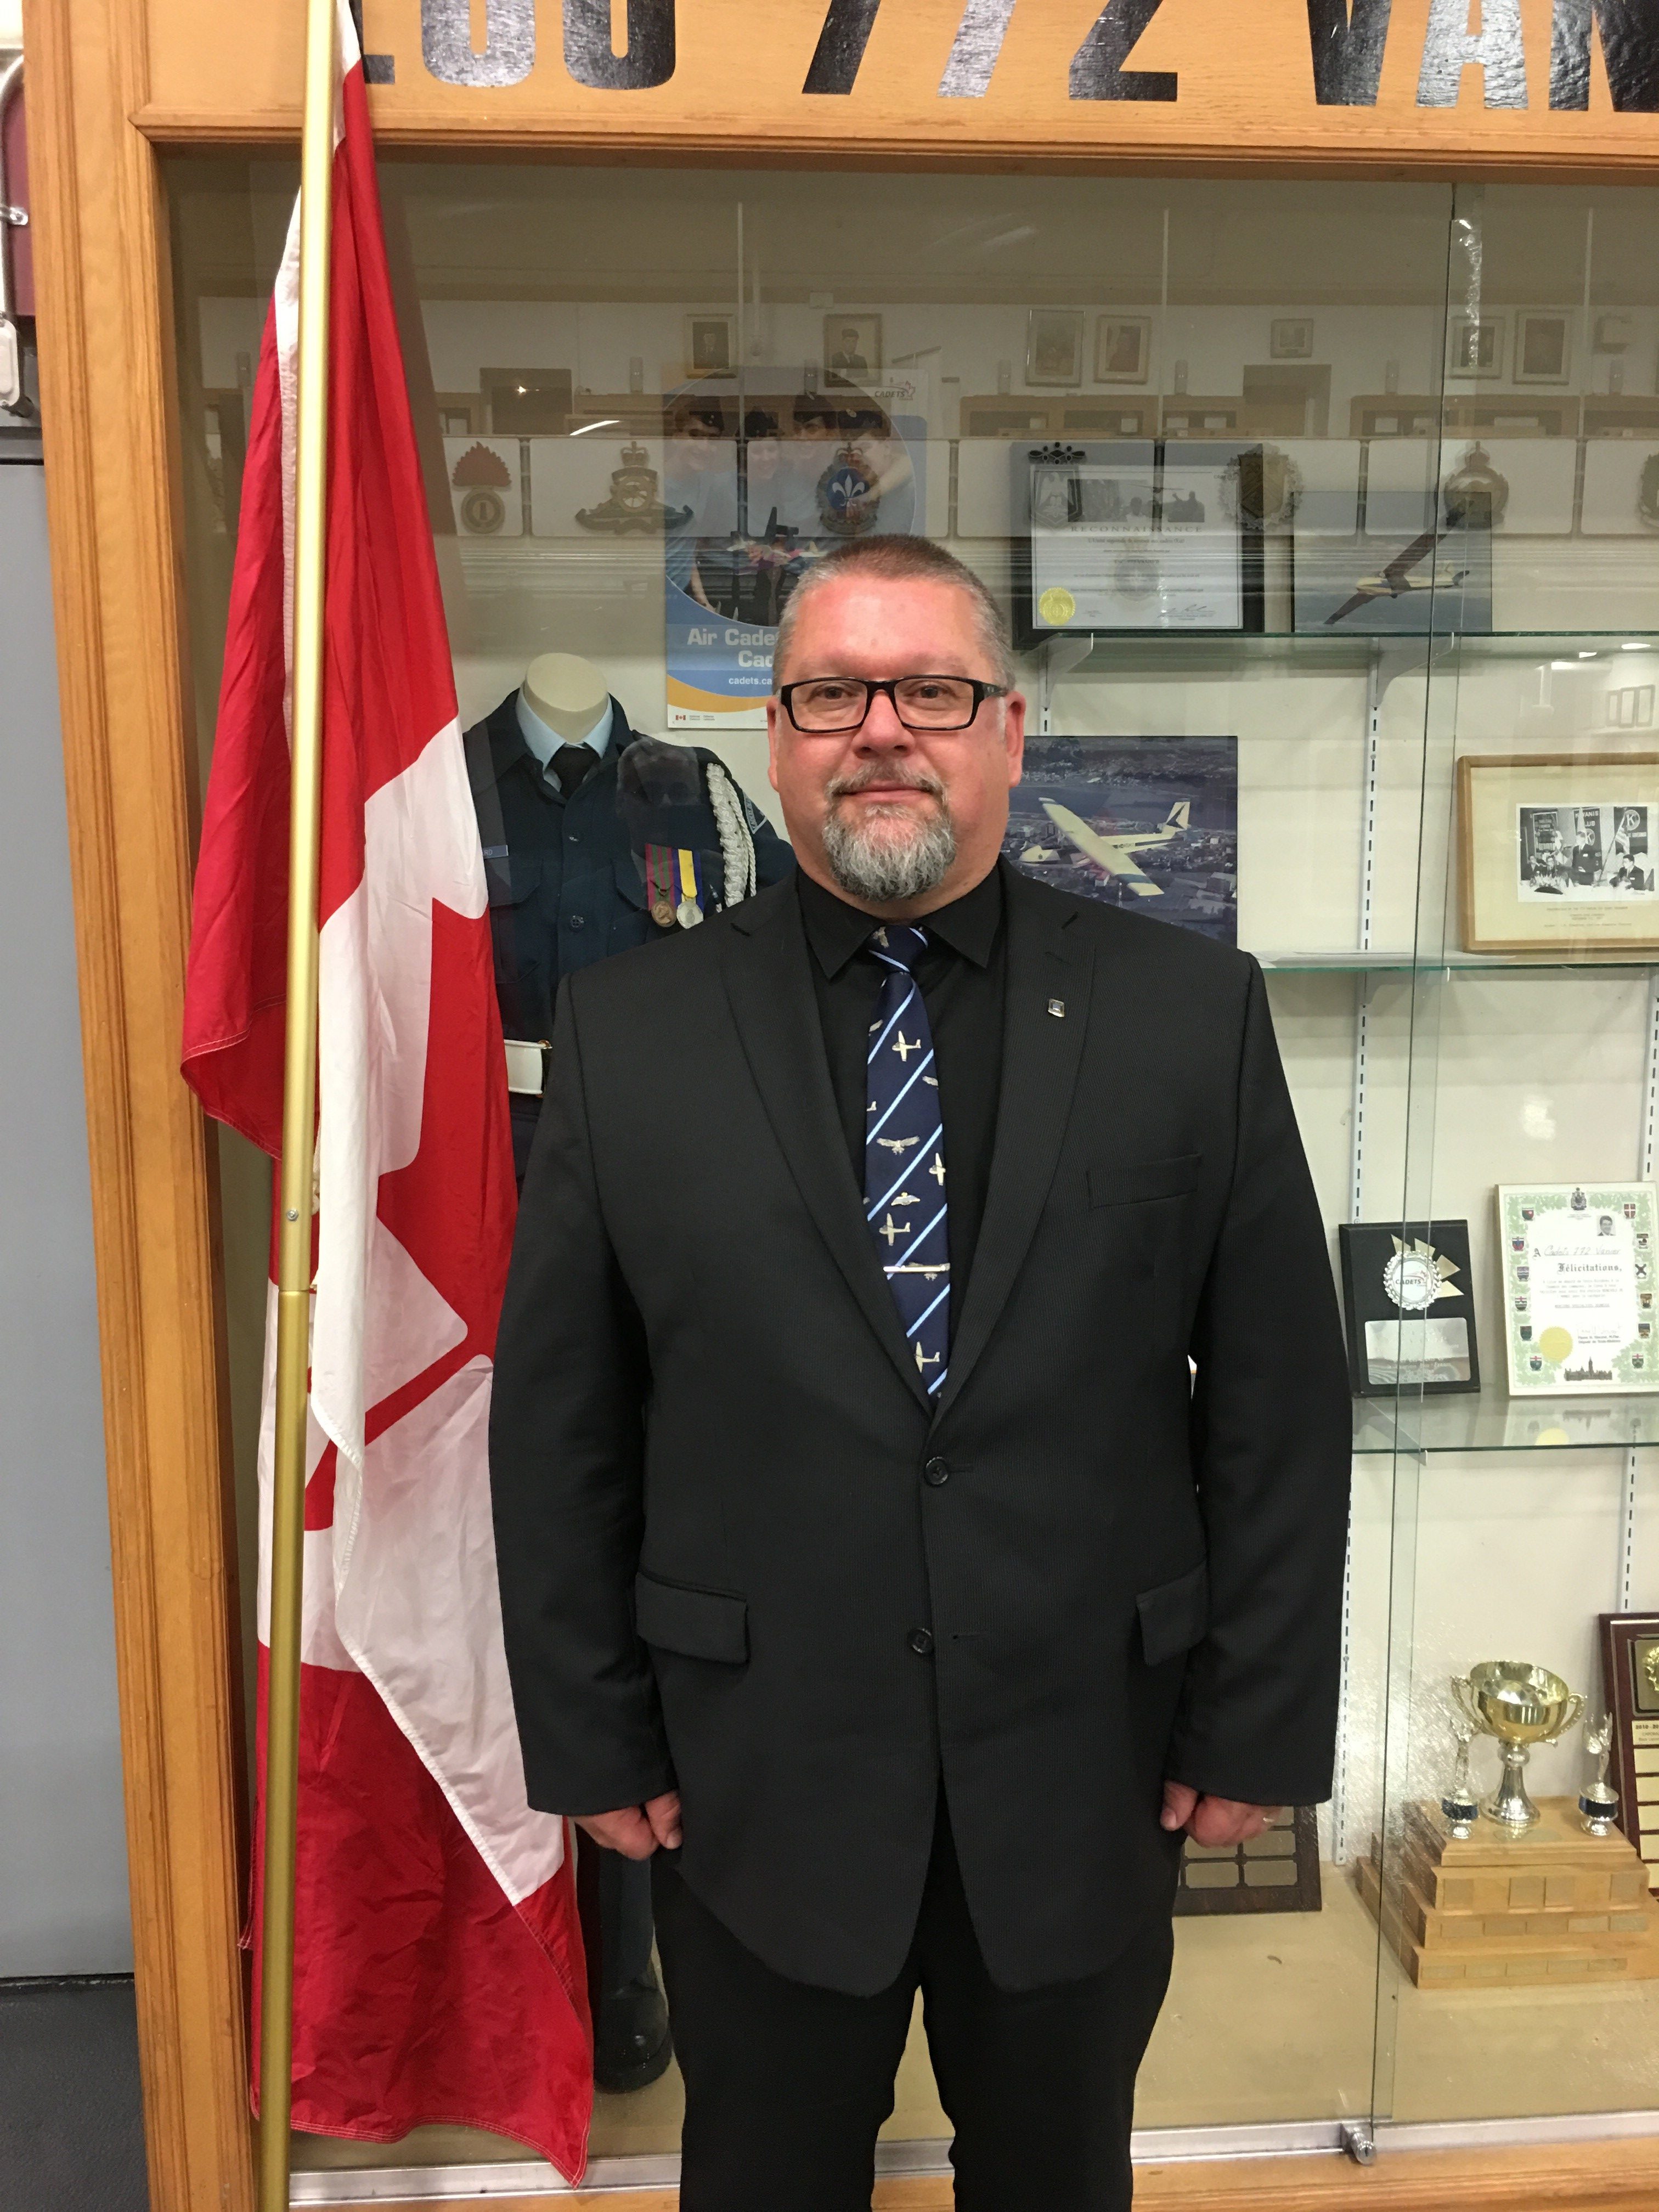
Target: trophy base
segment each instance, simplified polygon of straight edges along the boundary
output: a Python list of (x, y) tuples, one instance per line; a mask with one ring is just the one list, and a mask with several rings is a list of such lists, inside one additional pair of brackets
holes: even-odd
[(1426, 1801), (1407, 1807), (1403, 1849), (1384, 1878), (1377, 1847), (1358, 1868), (1358, 1887), (1415, 1984), (1421, 1988), (1533, 1985), (1659, 1978), (1659, 1917), (1639, 1856), (1616, 1830), (1601, 1838), (1586, 1833), (1574, 1799), (1540, 1800), (1538, 1824), (1522, 1835), (1510, 1835), (1486, 1822), (1466, 1839), (1452, 1834), (1439, 1808)]

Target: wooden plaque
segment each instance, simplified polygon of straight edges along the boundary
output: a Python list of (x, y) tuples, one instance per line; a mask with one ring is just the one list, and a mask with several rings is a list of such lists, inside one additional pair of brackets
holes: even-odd
[(1322, 1903), (1316, 1813), (1313, 1808), (1285, 1808), (1262, 1835), (1234, 1847), (1203, 1847), (1188, 1839), (1183, 1847), (1175, 1909), (1176, 1917), (1263, 1912), (1319, 1911)]
[(1650, 1883), (1659, 1882), (1659, 1613), (1600, 1615), (1604, 1694), (1613, 1717), (1614, 1733), (1607, 1778), (1620, 1796), (1618, 1821), (1623, 1834), (1636, 1846), (1647, 1869)]

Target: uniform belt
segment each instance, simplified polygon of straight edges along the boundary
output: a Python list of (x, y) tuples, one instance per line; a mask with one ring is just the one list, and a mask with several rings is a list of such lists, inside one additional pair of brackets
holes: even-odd
[(504, 1040), (508, 1094), (541, 1097), (544, 1091), (549, 1048), (544, 1041)]

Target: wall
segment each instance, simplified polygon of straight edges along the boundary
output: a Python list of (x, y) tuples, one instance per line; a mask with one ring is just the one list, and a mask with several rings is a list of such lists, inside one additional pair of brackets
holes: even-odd
[(131, 1965), (114, 1664), (108, 1531), (75, 954), (42, 474), (39, 464), (0, 455), (0, 1218), (6, 1264), (0, 1271), (0, 1510), (5, 1534), (0, 1547), (0, 1977), (124, 1972)]

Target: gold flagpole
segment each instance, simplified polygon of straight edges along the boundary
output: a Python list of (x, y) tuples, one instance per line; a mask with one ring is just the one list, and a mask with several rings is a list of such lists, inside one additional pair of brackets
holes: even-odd
[(265, 1762), (258, 2212), (289, 2212), (295, 1914), (304, 1496), (308, 1404), (319, 956), (317, 920), (320, 808), (331, 197), (335, 102), (336, 0), (307, 0), (301, 161), (291, 726), (291, 790), (285, 1065), (278, 1243), (276, 1415)]

